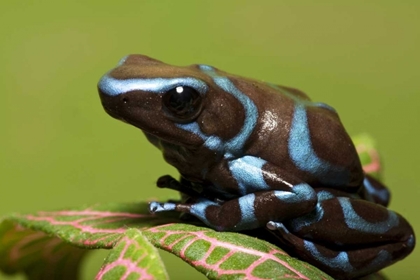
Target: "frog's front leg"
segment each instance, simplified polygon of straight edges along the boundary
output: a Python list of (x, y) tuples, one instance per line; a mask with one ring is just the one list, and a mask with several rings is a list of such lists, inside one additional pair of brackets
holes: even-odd
[[(249, 193), (227, 201), (215, 201), (199, 196), (194, 203), (165, 203), (151, 202), (149, 208), (152, 213), (167, 211), (175, 211), (188, 213), (196, 217), (209, 226), (218, 230), (225, 231), (235, 231), (258, 228), (265, 225), (271, 220), (281, 221), (303, 215), (313, 210), (317, 202), (317, 196), (315, 190), (307, 184), (302, 182), (298, 183), (296, 179), (292, 178), (281, 177), (277, 174), (261, 169), (257, 170), (255, 166), (248, 164), (247, 168), (242, 168), (242, 179), (244, 179), (239, 187), (248, 190), (261, 190), (253, 193)], [(261, 180), (264, 177), (271, 178), (274, 183), (271, 187)], [(246, 177), (255, 179), (246, 181)], [(277, 178), (275, 183), (272, 178)], [(267, 170), (275, 170), (273, 167)]]
[(190, 204), (176, 203), (169, 202), (165, 203), (150, 202), (150, 211), (153, 213), (165, 211), (174, 211), (188, 213), (196, 217), (209, 226), (220, 231), (237, 231), (257, 228), (266, 225), (269, 220), (281, 221), (307, 213), (311, 211), (316, 203), (316, 197), (314, 191), (309, 185), (301, 184), (293, 188), (292, 192), (280, 191), (271, 191), (248, 194), (241, 197), (220, 203), (203, 198), (198, 198), (195, 203)]
[(183, 194), (187, 195), (191, 197), (202, 196), (203, 191), (201, 187), (198, 187), (185, 180), (184, 181), (181, 177), (181, 182), (180, 182), (169, 175), (164, 175), (159, 178), (157, 182), (157, 186), (160, 188), (166, 188), (178, 191), (182, 194)]

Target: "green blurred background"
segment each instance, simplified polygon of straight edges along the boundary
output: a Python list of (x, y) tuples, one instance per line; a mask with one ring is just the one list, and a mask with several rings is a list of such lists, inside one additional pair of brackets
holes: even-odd
[[(418, 104), (420, 100), (420, 32), (419, 1), (315, 1), (259, 1), (3, 1), (0, 5), (0, 123), (1, 127), (0, 148), (1, 203), (0, 214), (16, 211), (50, 210), (100, 202), (141, 200), (151, 197), (167, 197), (175, 193), (157, 189), (154, 184), (158, 176), (169, 173), (176, 176), (175, 170), (166, 164), (157, 150), (148, 144), (139, 130), (111, 119), (102, 109), (96, 90), (96, 84), (101, 75), (113, 67), (122, 56), (131, 53), (145, 54), (175, 65), (206, 63), (230, 72), (302, 89), (315, 100), (326, 102), (337, 109), (349, 133), (368, 132), (376, 139), (385, 163), (385, 181), (393, 193), (391, 207), (405, 216), (419, 233), (420, 219), (418, 212), (420, 183), (418, 179), (420, 153), (418, 146), (420, 141)], [(420, 256), (418, 250), (405, 260), (384, 271), (392, 279), (419, 279), (418, 264)], [(173, 280), (197, 277), (197, 272), (165, 253), (164, 257)], [(92, 254), (83, 269), (84, 279), (93, 278), (106, 252)], [(0, 274), (1, 279), (23, 279), (19, 276), (10, 277)]]

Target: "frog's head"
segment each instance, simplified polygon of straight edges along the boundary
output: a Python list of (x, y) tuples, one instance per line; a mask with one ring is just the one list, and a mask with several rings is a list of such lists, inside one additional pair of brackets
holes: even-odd
[(229, 139), (237, 133), (242, 126), (232, 127), (232, 121), (227, 122), (222, 120), (236, 120), (241, 123), (244, 118), (241, 105), (236, 99), (217, 88), (212, 79), (201, 70), (199, 65), (193, 65), (185, 67), (172, 66), (142, 55), (129, 55), (121, 60), (116, 68), (103, 76), (97, 85), (103, 106), (107, 113), (113, 117), (140, 128), (156, 146), (156, 138), (176, 145), (196, 147), (204, 143), (203, 135), (213, 135), (223, 139)]

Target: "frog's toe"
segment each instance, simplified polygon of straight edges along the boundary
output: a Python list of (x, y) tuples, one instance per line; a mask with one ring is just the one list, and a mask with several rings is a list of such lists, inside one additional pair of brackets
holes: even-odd
[(283, 223), (273, 221), (269, 221), (266, 225), (266, 227), (270, 230), (274, 231), (275, 230), (282, 230), (288, 233), (289, 232), (285, 227), (283, 224)]
[(162, 212), (169, 211), (174, 211), (176, 207), (176, 205), (177, 204), (168, 202), (169, 203), (161, 203), (153, 201), (149, 203), (149, 212), (152, 213)]
[(156, 184), (158, 188), (170, 188), (170, 189), (177, 185), (176, 183), (177, 183), (176, 179), (169, 175), (165, 175), (160, 177), (159, 177)]

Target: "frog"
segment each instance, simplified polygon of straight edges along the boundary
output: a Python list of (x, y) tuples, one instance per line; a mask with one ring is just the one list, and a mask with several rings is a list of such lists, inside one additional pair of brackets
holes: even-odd
[(174, 211), (194, 217), (212, 229), (219, 231), (241, 232), (261, 228), (271, 233), (278, 244), (290, 254), (319, 268), (337, 279), (352, 279), (373, 273), (402, 259), (413, 251), (415, 244), (414, 231), (406, 219), (399, 214), (387, 208), (391, 194), (384, 184), (364, 172), (356, 150), (335, 109), (325, 103), (312, 101), (304, 92), (294, 88), (234, 75), (205, 64), (196, 64), (188, 66), (173, 66), (144, 55), (134, 54), (122, 58), (116, 67), (102, 76), (98, 84), (98, 90), (103, 107), (110, 116), (140, 129), (150, 143), (161, 151), (166, 162), (178, 169), (180, 180), (166, 174), (157, 180), (157, 187), (171, 189), (181, 193), (181, 199), (163, 202), (153, 201), (149, 203), (150, 213)]

